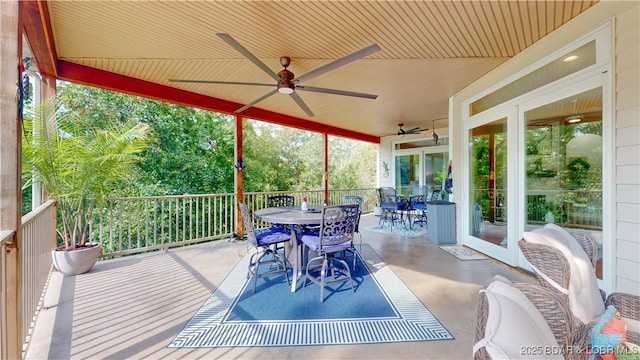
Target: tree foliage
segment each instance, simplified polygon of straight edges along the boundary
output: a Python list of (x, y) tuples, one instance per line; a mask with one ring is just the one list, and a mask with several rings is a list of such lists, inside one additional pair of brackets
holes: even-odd
[[(87, 126), (104, 127), (115, 124), (131, 125), (142, 122), (148, 124), (154, 131), (155, 139), (141, 155), (134, 178), (115, 195), (128, 196), (212, 193), (228, 193), (234, 191), (234, 116), (202, 110), (91, 87), (61, 82), (58, 86), (58, 95), (67, 110), (72, 111), (89, 120)], [(322, 188), (322, 171), (323, 165), (322, 134), (267, 123), (260, 121), (243, 119), (243, 186), (245, 192), (262, 191), (312, 190)], [(375, 186), (375, 161), (377, 145), (335, 137), (329, 137), (329, 187), (334, 189), (343, 188), (369, 188)]]

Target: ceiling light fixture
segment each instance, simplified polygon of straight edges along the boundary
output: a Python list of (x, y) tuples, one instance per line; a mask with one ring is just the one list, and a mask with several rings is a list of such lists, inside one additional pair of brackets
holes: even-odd
[(292, 81), (296, 77), (293, 73), (286, 68), (288, 66), (290, 59), (285, 57), (286, 58), (281, 58), (281, 63), (286, 67), (277, 74), (280, 78), (277, 85), (278, 91), (279, 93), (284, 94), (290, 95), (294, 92), (295, 86)]
[(283, 81), (279, 81), (277, 85), (278, 91), (279, 93), (289, 95), (293, 93), (295, 87), (293, 83), (286, 81), (288, 82)]
[(565, 120), (569, 123), (577, 123), (582, 121), (583, 117), (582, 115), (574, 115), (567, 117)]
[(577, 55), (570, 55), (566, 57), (563, 60), (563, 62), (571, 62), (576, 60), (580, 57)]

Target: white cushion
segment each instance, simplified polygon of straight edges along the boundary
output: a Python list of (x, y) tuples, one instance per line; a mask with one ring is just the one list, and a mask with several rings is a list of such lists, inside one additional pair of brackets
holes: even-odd
[(492, 359), (517, 359), (529, 358), (562, 359), (560, 348), (550, 328), (540, 313), (524, 294), (504, 281), (496, 280), (491, 283), (484, 291), (487, 297), (488, 305), (488, 313), (484, 336), (474, 347), (474, 353), (483, 346)]
[[(580, 245), (570, 233), (554, 224), (547, 224), (552, 226), (542, 228), (538, 228), (529, 233), (524, 234), (524, 239), (531, 242), (554, 247), (562, 252), (569, 264), (571, 274), (568, 291), (569, 306), (572, 313), (585, 324), (597, 319), (605, 310), (604, 302), (601, 296), (597, 283), (594, 270), (589, 259)], [(535, 269), (538, 273), (541, 269)]]

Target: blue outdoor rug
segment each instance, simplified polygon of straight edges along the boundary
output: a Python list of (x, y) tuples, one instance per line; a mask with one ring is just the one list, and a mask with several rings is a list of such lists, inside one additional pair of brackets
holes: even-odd
[(392, 228), (387, 224), (383, 224), (381, 225), (374, 225), (362, 228), (362, 229), (367, 230), (374, 231), (387, 234), (397, 235), (405, 237), (414, 238), (426, 234), (427, 230), (426, 228), (418, 225), (414, 225), (413, 229), (410, 229), (401, 224), (393, 226)]
[(246, 280), (248, 256), (244, 257), (169, 345), (170, 348), (200, 348), (223, 347), (327, 345), (402, 342), (438, 340), (450, 340), (454, 338), (386, 265), (369, 245), (363, 244), (357, 268), (353, 273), (355, 293), (347, 283), (337, 284), (335, 288), (325, 288), (325, 302), (320, 303), (319, 286), (309, 282), (305, 288), (299, 281), (298, 290), (292, 294), (284, 276), (258, 280), (256, 292), (252, 293), (252, 284)]

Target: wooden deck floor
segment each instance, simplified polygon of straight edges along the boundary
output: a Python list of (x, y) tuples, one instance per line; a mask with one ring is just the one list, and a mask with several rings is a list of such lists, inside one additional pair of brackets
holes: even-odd
[[(456, 340), (365, 345), (263, 348), (169, 349), (167, 345), (221, 282), (247, 250), (244, 242), (220, 241), (145, 255), (101, 262), (89, 273), (73, 277), (64, 277), (57, 273), (53, 274), (45, 300), (46, 309), (40, 312), (25, 359), (315, 359), (455, 359), (470, 358), (475, 328), (477, 290), (489, 283), (496, 274), (518, 281), (534, 281), (528, 275), (494, 260), (460, 261), (440, 249), (425, 236), (409, 238), (361, 230), (364, 238), (411, 290), (445, 326)], [(361, 229), (378, 221), (373, 215), (364, 215), (361, 221)]]

